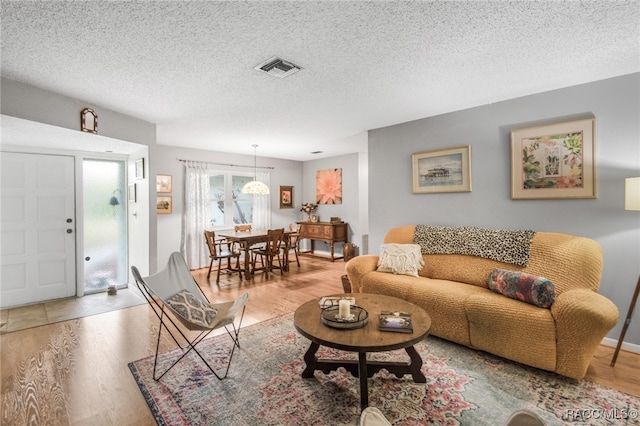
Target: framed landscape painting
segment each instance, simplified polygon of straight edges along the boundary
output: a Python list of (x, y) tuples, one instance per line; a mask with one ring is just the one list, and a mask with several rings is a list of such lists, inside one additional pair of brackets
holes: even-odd
[(471, 178), (470, 145), (465, 146), (431, 151), (420, 152), (412, 154), (412, 169), (413, 193), (436, 193), (459, 192), (471, 192)]
[(596, 198), (595, 133), (595, 118), (552, 124), (511, 131), (512, 177), (512, 199), (558, 199), (581, 198)]

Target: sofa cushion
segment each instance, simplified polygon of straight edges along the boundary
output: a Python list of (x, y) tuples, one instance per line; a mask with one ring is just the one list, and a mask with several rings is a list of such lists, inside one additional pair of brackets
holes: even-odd
[(420, 246), (415, 244), (382, 244), (381, 251), (377, 266), (378, 272), (391, 272), (395, 274), (408, 275), (418, 277), (418, 271), (424, 264), (421, 253)]
[(210, 327), (217, 313), (217, 309), (213, 308), (207, 304), (204, 303), (187, 290), (185, 289), (184, 289), (165, 300), (169, 307), (178, 314), (190, 322), (205, 327)]
[(507, 298), (486, 289), (484, 293), (475, 292), (464, 301), (469, 325), (470, 340), (472, 347), (525, 364), (551, 371), (556, 369), (557, 346), (556, 324), (550, 309), (541, 309), (533, 305), (524, 304), (518, 301)]
[(421, 277), (417, 278), (409, 276), (375, 272), (370, 272), (363, 277), (363, 284), (364, 292), (385, 295), (400, 298), (421, 307), (426, 310), (432, 320), (429, 334), (468, 346), (470, 345), (468, 324), (464, 301), (473, 294), (488, 293), (507, 301), (511, 301), (488, 290), (488, 289), (447, 280), (435, 280)]
[(545, 278), (517, 271), (512, 271), (501, 269), (494, 269), (490, 274), (488, 280), (488, 285), (490, 289), (505, 296), (544, 308), (549, 308), (556, 299), (555, 288), (552, 282)]

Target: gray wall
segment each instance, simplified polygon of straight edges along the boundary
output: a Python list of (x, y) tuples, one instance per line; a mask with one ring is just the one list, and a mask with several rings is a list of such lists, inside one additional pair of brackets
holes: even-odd
[[(369, 207), (370, 251), (375, 254), (389, 228), (407, 224), (429, 224), (449, 226), (467, 225), (508, 229), (526, 229), (561, 232), (593, 238), (603, 246), (604, 268), (600, 292), (618, 306), (621, 318), (617, 326), (608, 334), (609, 338), (618, 339), (640, 271), (640, 212), (624, 211), (624, 177), (640, 176), (640, 73), (625, 76), (520, 98), (374, 130), (369, 131)], [(597, 199), (551, 200), (511, 200), (510, 130), (592, 115), (596, 118)], [(412, 194), (411, 154), (416, 152), (471, 144), (472, 193)], [(640, 345), (640, 315), (635, 315), (624, 340), (635, 345)]]
[[(72, 135), (80, 132), (80, 111), (86, 107), (92, 108), (98, 115), (98, 134), (106, 140), (113, 140), (116, 146), (115, 140), (131, 142), (140, 145), (140, 151), (129, 157), (129, 183), (135, 183), (138, 187), (137, 220), (129, 222), (130, 247), (129, 256), (130, 264), (138, 266), (143, 274), (156, 270), (155, 250), (149, 250), (156, 245), (156, 214), (149, 215), (150, 207), (155, 207), (155, 201), (149, 197), (148, 179), (135, 180), (133, 172), (134, 161), (147, 155), (153, 159), (156, 143), (156, 128), (155, 124), (131, 117), (103, 107), (94, 103), (65, 96), (2, 77), (1, 82), (1, 100), (0, 113), (4, 116), (9, 116), (57, 127), (64, 129)], [(53, 146), (57, 149), (66, 149), (65, 140), (49, 140), (40, 152), (47, 153)], [(145, 177), (154, 173), (153, 162), (145, 159)], [(38, 153), (37, 147), (32, 146), (31, 141), (24, 141), (24, 146)], [(11, 141), (3, 140), (2, 143), (13, 143), (19, 147), (23, 141)], [(51, 138), (61, 138), (61, 132), (55, 132), (55, 136), (47, 135)], [(32, 139), (41, 140), (41, 134), (34, 134)], [(78, 263), (83, 263), (80, 252)], [(26, 134), (21, 137), (31, 138)]]
[[(299, 210), (302, 203), (315, 201), (315, 183), (316, 171), (333, 168), (342, 168), (343, 178), (343, 203), (335, 205), (320, 205), (316, 212), (322, 220), (328, 221), (331, 216), (338, 216), (349, 223), (349, 239), (358, 245), (362, 238), (363, 227), (361, 217), (366, 210), (366, 204), (361, 203), (363, 190), (361, 177), (366, 166), (362, 160), (363, 154), (352, 154), (341, 156), (303, 162), (261, 157), (257, 157), (258, 166), (275, 167), (271, 172), (272, 227), (287, 227), (291, 223), (305, 219), (306, 215)], [(184, 165), (176, 159), (245, 165), (253, 165), (253, 155), (246, 156), (219, 152), (180, 148), (158, 145), (154, 157), (155, 173), (172, 175), (172, 194), (173, 210), (171, 215), (157, 215), (157, 236), (158, 240), (157, 255), (159, 268), (165, 264), (170, 254), (180, 249), (181, 229), (181, 216), (183, 212)], [(293, 186), (293, 209), (279, 209), (279, 186)], [(323, 245), (318, 243), (315, 248), (320, 252), (324, 251)], [(244, 168), (239, 170), (246, 171), (251, 169)], [(336, 251), (341, 253), (341, 246)]]
[[(184, 189), (184, 165), (177, 159), (252, 166), (248, 168), (237, 168), (238, 171), (249, 172), (253, 170), (254, 159), (251, 147), (247, 149), (252, 155), (242, 155), (158, 145), (154, 159), (156, 174), (168, 174), (172, 176), (172, 193), (163, 195), (171, 195), (173, 204), (172, 214), (166, 215), (157, 215), (157, 228), (158, 242), (157, 251), (159, 268), (166, 263), (171, 253), (180, 250), (181, 232), (181, 217), (183, 213)], [(256, 160), (257, 165), (263, 167), (275, 167), (271, 172), (271, 191), (272, 227), (286, 227), (290, 224), (300, 219), (299, 207), (302, 202), (302, 162), (262, 157), (258, 156)], [(279, 186), (293, 186), (293, 209), (279, 209)]]
[[(342, 204), (320, 204), (315, 212), (319, 217), (320, 221), (329, 221), (331, 217), (340, 217), (343, 221), (348, 223), (348, 238), (359, 250), (362, 244), (362, 235), (367, 232), (366, 225), (362, 219), (363, 211), (366, 212), (366, 204), (360, 203), (363, 198), (361, 182), (361, 176), (364, 172), (362, 168), (366, 168), (366, 164), (362, 164), (362, 157), (367, 154), (356, 153), (346, 155), (303, 162), (303, 198), (298, 206), (303, 203), (315, 203), (316, 199), (315, 188), (316, 172), (320, 170), (342, 168)], [(317, 252), (328, 252), (328, 248), (317, 242), (315, 246)], [(336, 246), (336, 253), (342, 253), (342, 244)], [(306, 214), (299, 213), (301, 221), (306, 218)]]

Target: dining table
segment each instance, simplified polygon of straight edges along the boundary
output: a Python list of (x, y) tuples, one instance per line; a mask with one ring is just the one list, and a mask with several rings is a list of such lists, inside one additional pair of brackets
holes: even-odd
[[(222, 231), (216, 234), (231, 243), (238, 243), (244, 253), (244, 267), (245, 279), (250, 280), (253, 274), (251, 268), (251, 247), (256, 244), (268, 242), (268, 235), (267, 230), (253, 230), (249, 231)], [(296, 232), (285, 228), (283, 238), (283, 242), (285, 243), (284, 256), (282, 260), (282, 269), (287, 272), (288, 268), (289, 236)]]

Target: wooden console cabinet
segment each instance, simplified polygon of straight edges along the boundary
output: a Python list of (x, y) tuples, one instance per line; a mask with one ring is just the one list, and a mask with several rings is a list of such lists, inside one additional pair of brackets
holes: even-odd
[(348, 231), (347, 233), (348, 223), (314, 222), (297, 222), (300, 226), (299, 235), (300, 233), (300, 238), (309, 239), (311, 242), (311, 248), (309, 253), (314, 254), (314, 240), (323, 241), (329, 243), (331, 260), (339, 259), (343, 256), (336, 257), (334, 254), (334, 245), (339, 242), (346, 243), (348, 242)]

